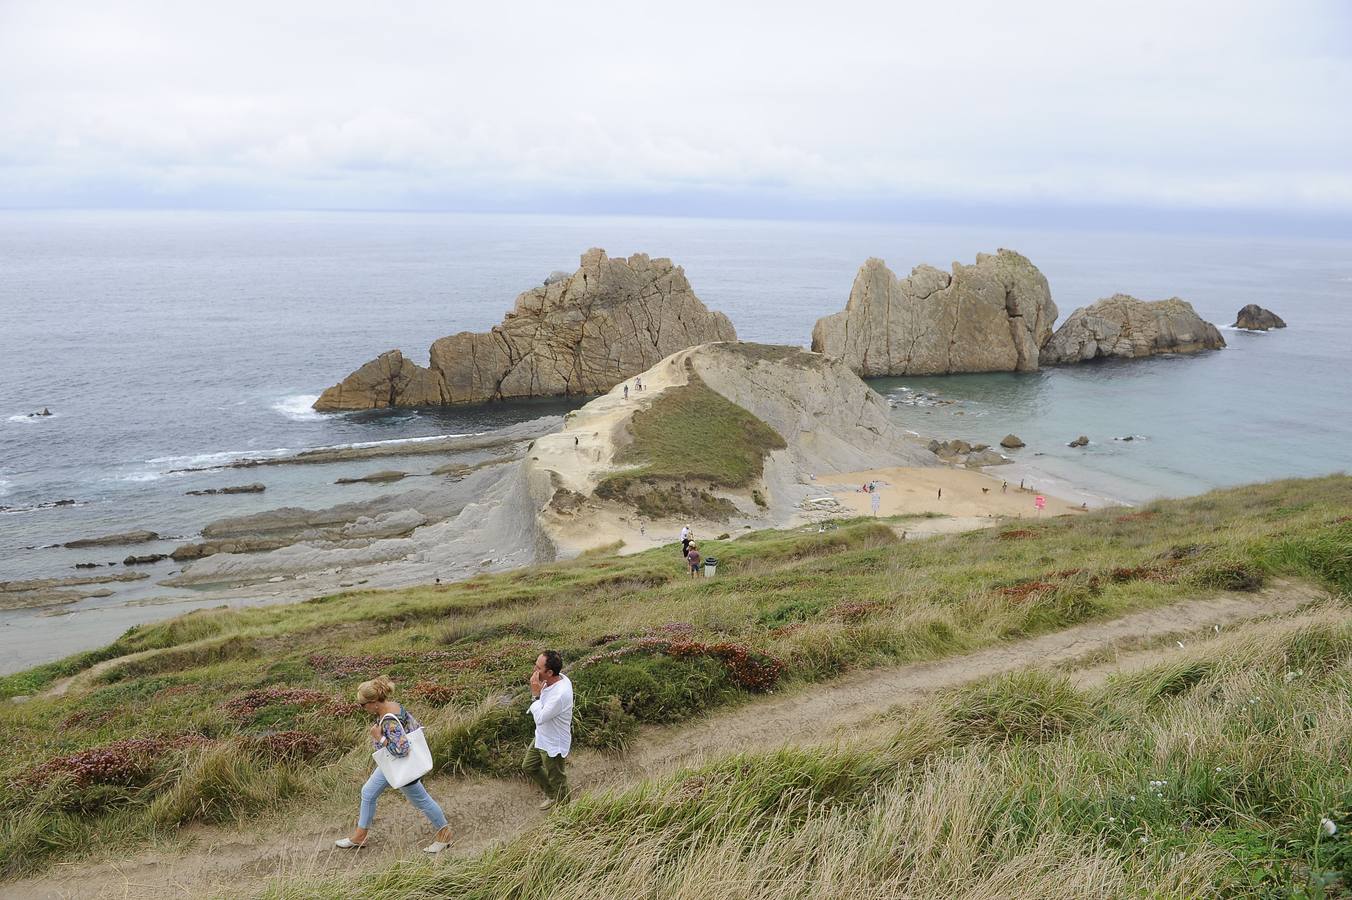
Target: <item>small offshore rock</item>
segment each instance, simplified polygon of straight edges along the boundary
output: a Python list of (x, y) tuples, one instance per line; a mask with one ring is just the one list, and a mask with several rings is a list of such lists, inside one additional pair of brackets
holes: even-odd
[(1069, 447), (1083, 447), (1088, 445), (1089, 441), (1088, 437), (1084, 435), (1080, 435), (1068, 444)]
[(163, 553), (138, 556), (134, 555), (129, 555), (123, 560), (123, 564), (128, 566), (132, 565), (149, 564), (161, 561), (170, 557)]
[(1285, 322), (1273, 312), (1255, 304), (1247, 304), (1237, 314), (1236, 321), (1232, 327), (1248, 330), (1266, 331), (1273, 328), (1283, 328), (1287, 327)]
[(1027, 445), (1018, 436), (1011, 433), (1002, 438), (1000, 442), (1000, 446), (1009, 449), (1018, 449)]

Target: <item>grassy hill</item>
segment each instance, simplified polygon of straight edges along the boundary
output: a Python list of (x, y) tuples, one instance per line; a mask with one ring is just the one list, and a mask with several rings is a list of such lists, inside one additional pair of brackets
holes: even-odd
[[(679, 722), (716, 707), (863, 667), (941, 657), (1214, 590), (1251, 590), (1277, 574), (1310, 579), (1345, 597), (1352, 590), (1352, 478), (1337, 476), (1234, 489), (1128, 512), (1109, 510), (921, 542), (903, 542), (886, 522), (858, 521), (832, 531), (764, 532), (703, 546), (721, 560), (717, 580), (687, 580), (673, 547), (629, 557), (591, 557), (448, 585), (324, 597), (293, 606), (205, 611), (129, 631), (108, 647), (0, 680), (0, 697), (35, 695), (24, 703), (0, 703), (0, 873), (11, 878), (52, 864), (168, 838), (184, 823), (247, 822), (267, 811), (353, 790), (370, 765), (351, 698), (357, 682), (385, 671), (429, 727), (440, 771), (510, 777), (529, 732), (524, 677), (545, 645), (562, 650), (577, 688), (576, 741), (582, 747), (622, 748), (644, 724)], [(569, 834), (544, 851), (531, 839), (474, 859), (389, 871), (360, 889), (365, 893), (544, 897), (568, 882), (571, 896), (761, 896), (761, 882), (800, 887), (798, 897), (937, 893), (943, 884), (996, 894), (1044, 884), (1052, 895), (1195, 894), (1197, 885), (1240, 891), (1238, 868), (1268, 871), (1263, 887), (1313, 883), (1343, 866), (1341, 839), (1315, 842), (1307, 827), (1316, 810), (1352, 806), (1343, 740), (1351, 633), (1337, 621), (1222, 648), (1186, 667), (1085, 693), (1044, 675), (1003, 681), (939, 702), (901, 725), (886, 745), (735, 760), (619, 796), (585, 799), (550, 820), (550, 832)], [(305, 884), (293, 889), (350, 896), (351, 884)], [(1136, 789), (1141, 778), (1168, 783), (1159, 798)], [(1254, 700), (1238, 719), (1233, 699)]]

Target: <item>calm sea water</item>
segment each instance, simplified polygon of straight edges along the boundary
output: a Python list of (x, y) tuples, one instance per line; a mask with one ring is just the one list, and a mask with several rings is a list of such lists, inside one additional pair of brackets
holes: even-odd
[[(1048, 276), (1061, 313), (1120, 290), (1148, 299), (1182, 295), (1213, 323), (1228, 324), (1239, 307), (1252, 301), (1275, 309), (1292, 327), (1266, 336), (1224, 331), (1231, 349), (1203, 356), (1059, 369), (1038, 374), (879, 380), (874, 387), (897, 399), (897, 416), (914, 431), (993, 442), (1012, 430), (1030, 444), (1020, 455), (1052, 480), (1124, 501), (1193, 493), (1215, 486), (1352, 469), (1352, 243), (864, 224), (625, 218), (339, 213), (0, 213), (0, 507), (0, 580), (71, 574), (74, 561), (120, 557), (126, 550), (74, 553), (41, 548), (80, 536), (139, 528), (185, 537), (219, 516), (291, 505), (322, 505), (381, 492), (377, 486), (331, 487), (332, 473), (315, 466), (173, 475), (168, 470), (244, 454), (441, 434), (479, 432), (569, 407), (570, 403), (517, 404), (464, 410), (318, 415), (307, 408), (317, 392), (381, 351), (397, 346), (422, 362), (435, 337), (496, 324), (516, 295), (557, 269), (573, 270), (582, 251), (598, 245), (617, 255), (639, 251), (675, 259), (705, 303), (730, 315), (743, 339), (806, 345), (815, 319), (842, 307), (859, 264), (875, 254), (903, 274), (920, 261), (942, 266), (1003, 246), (1026, 253)], [(189, 498), (184, 491), (257, 480), (269, 483), (263, 496)], [(1081, 432), (1093, 441), (1084, 451), (1063, 446)], [(25, 417), (47, 406), (52, 418)]]

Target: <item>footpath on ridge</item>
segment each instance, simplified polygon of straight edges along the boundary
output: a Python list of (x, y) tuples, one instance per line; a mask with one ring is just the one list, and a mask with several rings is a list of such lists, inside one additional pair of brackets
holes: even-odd
[[(834, 680), (760, 698), (691, 722), (644, 729), (624, 754), (578, 751), (569, 760), (569, 780), (577, 791), (620, 789), (729, 753), (826, 744), (893, 726), (880, 716), (938, 691), (1023, 668), (1062, 668), (1081, 685), (1097, 684), (1112, 674), (1137, 670), (1187, 652), (1173, 643), (1178, 638), (1193, 644), (1254, 619), (1297, 613), (1327, 598), (1323, 591), (1300, 582), (1280, 581), (1257, 593), (1214, 595), (1090, 623), (941, 660), (859, 671)], [(371, 872), (404, 858), (419, 858), (431, 831), (406, 800), (392, 792), (383, 796), (369, 847), (360, 851), (339, 851), (331, 843), (346, 833), (356, 812), (358, 784), (354, 782), (348, 795), (289, 806), (277, 815), (240, 827), (218, 826), (190, 828), (193, 843), (186, 849), (147, 849), (125, 859), (63, 863), (37, 877), (0, 884), (0, 899), (245, 896), (264, 888), (270, 879)], [(524, 781), (473, 776), (429, 778), (428, 787), (446, 811), (457, 836), (449, 853), (467, 856), (523, 834), (547, 816), (537, 810), (538, 792)]]

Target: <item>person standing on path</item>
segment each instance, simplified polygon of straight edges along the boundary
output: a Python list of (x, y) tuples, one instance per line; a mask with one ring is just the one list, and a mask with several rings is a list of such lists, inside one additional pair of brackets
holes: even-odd
[(623, 399), (627, 400), (629, 396), (629, 387), (626, 382), (623, 387)]
[(689, 546), (692, 540), (692, 533), (689, 525), (687, 523), (682, 529), (680, 534), (681, 544), (681, 555), (684, 560), (689, 552)]
[[(376, 718), (376, 723), (369, 728), (372, 748), (388, 747), (395, 756), (407, 756), (409, 741), (407, 735), (422, 726), (401, 704), (391, 701), (394, 685), (386, 675), (362, 683), (358, 688), (357, 701), (363, 710)], [(361, 789), (361, 801), (357, 826), (350, 837), (336, 840), (334, 845), (340, 849), (358, 849), (365, 846), (369, 828), (374, 818), (378, 798), (390, 785), (378, 767)], [(432, 844), (424, 848), (424, 853), (439, 854), (449, 846), (452, 835), (443, 810), (429, 794), (420, 779), (398, 788), (438, 830)], [(385, 716), (393, 716), (397, 721), (386, 720)]]
[(555, 650), (546, 650), (537, 657), (530, 679), (530, 687), (534, 700), (528, 710), (535, 723), (535, 737), (523, 760), (523, 770), (544, 792), (546, 799), (539, 804), (539, 809), (546, 810), (568, 799), (568, 787), (565, 769), (565, 760), (571, 748), (571, 721), (574, 701), (571, 681), (561, 674), (562, 662), (560, 655)]
[(686, 555), (686, 559), (690, 567), (690, 576), (693, 578), (698, 577), (701, 560), (701, 556), (698, 551), (697, 545), (691, 542), (688, 551)]

